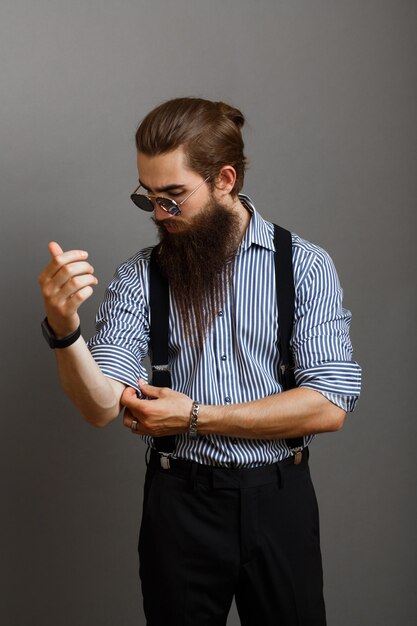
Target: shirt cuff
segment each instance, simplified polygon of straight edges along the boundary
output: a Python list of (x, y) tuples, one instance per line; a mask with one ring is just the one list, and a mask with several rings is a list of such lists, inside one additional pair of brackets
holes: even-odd
[(354, 361), (333, 361), (315, 366), (305, 370), (295, 370), (295, 378), (297, 386), (310, 388), (319, 392), (332, 402), (347, 412), (353, 411), (359, 398), (361, 385), (361, 367)]
[(99, 366), (102, 372), (107, 376), (134, 388), (138, 390), (138, 379), (141, 378), (147, 381), (148, 377), (147, 371), (138, 361), (134, 354), (122, 347), (113, 345), (103, 344), (99, 345), (88, 345), (89, 349), (94, 359)]

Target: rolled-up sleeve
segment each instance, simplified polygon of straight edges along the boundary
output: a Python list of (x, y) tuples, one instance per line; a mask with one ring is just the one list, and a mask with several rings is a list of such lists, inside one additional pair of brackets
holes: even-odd
[(351, 313), (342, 306), (343, 292), (332, 260), (324, 250), (315, 246), (315, 250), (306, 256), (302, 264), (296, 292), (296, 305), (292, 343), (295, 365), (295, 377), (297, 386), (310, 388), (318, 391), (332, 402), (346, 411), (353, 411), (359, 397), (361, 382), (361, 368), (352, 358), (352, 347), (349, 334)]
[(144, 292), (144, 287), (147, 283), (147, 258), (133, 258), (118, 267), (113, 278), (106, 291), (104, 299), (98, 310), (96, 318), (96, 333), (87, 343), (90, 352), (104, 374), (137, 389), (138, 377), (147, 380), (147, 373), (142, 363), (148, 352), (149, 334), (148, 307)]

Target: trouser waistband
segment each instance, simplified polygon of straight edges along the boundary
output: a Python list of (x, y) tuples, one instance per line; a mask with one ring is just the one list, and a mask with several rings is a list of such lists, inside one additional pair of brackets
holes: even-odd
[(183, 459), (163, 457), (155, 450), (151, 450), (148, 466), (149, 469), (191, 480), (193, 482), (203, 483), (215, 488), (237, 488), (254, 487), (279, 481), (280, 485), (283, 481), (283, 475), (290, 470), (294, 471), (303, 470), (308, 464), (309, 451), (306, 447), (302, 452), (302, 457), (300, 463), (294, 465), (294, 455), (272, 464), (251, 468), (229, 468), (207, 465)]

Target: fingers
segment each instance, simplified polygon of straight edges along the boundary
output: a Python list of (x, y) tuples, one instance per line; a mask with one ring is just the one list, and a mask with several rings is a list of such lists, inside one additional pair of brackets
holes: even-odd
[[(54, 277), (53, 288), (57, 290), (62, 289), (64, 297), (67, 297), (87, 284), (97, 284), (97, 279), (93, 275), (94, 271), (94, 267), (90, 264), (86, 262), (79, 262), (72, 262), (61, 266), (59, 270)], [(79, 282), (81, 278), (88, 278), (87, 282), (83, 281)], [(89, 279), (95, 279), (92, 281)]]
[[(52, 242), (47, 246), (51, 255), (51, 261), (45, 269), (42, 275), (46, 280), (51, 279), (64, 268), (69, 268), (72, 264), (80, 262), (85, 262), (88, 257), (88, 253), (86, 251), (78, 250), (72, 250), (64, 252), (57, 242)], [(94, 270), (87, 262), (84, 264)]]
[(48, 248), (52, 258), (53, 258), (63, 253), (63, 251), (60, 245), (56, 242), (51, 242), (48, 244)]
[(121, 401), (123, 404), (123, 399), (125, 398), (127, 399), (132, 397), (136, 397), (136, 391), (134, 388), (130, 387), (126, 387), (121, 397)]
[(123, 425), (131, 430), (133, 434), (144, 434), (142, 431), (139, 420), (132, 415), (128, 409), (126, 409), (124, 413), (123, 420)]
[[(46, 283), (51, 280), (64, 268), (68, 269), (69, 266), (74, 263), (85, 262), (88, 257), (88, 253), (86, 251), (78, 250), (74, 250), (63, 252), (61, 246), (55, 242), (51, 242), (47, 245), (51, 256), (51, 260), (39, 277), (39, 282), (41, 285)], [(83, 269), (89, 268), (87, 271), (93, 272), (93, 268), (87, 262)]]
[(94, 275), (94, 267), (86, 261), (88, 253), (82, 250), (72, 250), (64, 252), (61, 246), (53, 241), (48, 244), (48, 249), (51, 256), (50, 262), (41, 274), (38, 280), (42, 290), (48, 320), (52, 328), (57, 334), (65, 336), (74, 330), (79, 325), (78, 309), (84, 301), (92, 295), (94, 286), (98, 284), (98, 280)]
[(125, 408), (123, 420), (123, 424), (128, 427), (131, 427), (132, 420), (137, 420), (140, 424), (140, 429), (138, 423), (136, 430), (142, 434), (149, 433), (149, 425), (158, 416), (158, 409), (155, 414), (152, 406), (155, 402), (151, 402), (149, 398), (138, 398), (136, 390), (131, 387), (127, 387), (124, 391), (120, 399), (120, 404)]
[[(76, 308), (88, 297), (92, 294), (92, 287), (98, 284), (98, 280), (94, 275), (94, 268), (90, 264), (83, 262), (73, 262), (60, 267), (53, 277), (45, 275), (40, 277), (39, 281), (41, 285), (44, 298), (47, 303), (59, 308), (67, 304), (69, 310)], [(77, 297), (72, 304), (67, 301), (74, 297), (76, 294)]]
[(144, 403), (147, 403), (148, 401), (143, 399), (139, 399), (136, 394), (136, 392), (133, 388), (127, 387), (124, 391), (120, 399), (120, 404), (125, 407), (129, 408), (129, 409), (138, 411)]
[(156, 387), (149, 384), (144, 381), (145, 380), (140, 379), (138, 382), (140, 390), (143, 394), (145, 396), (149, 398), (157, 398), (161, 397), (162, 389), (165, 389), (161, 387)]
[(129, 407), (137, 410), (144, 406), (143, 403), (153, 399), (161, 398), (164, 394), (164, 388), (155, 387), (146, 383), (142, 380), (138, 380), (138, 384), (143, 397), (138, 398), (136, 390), (128, 386), (123, 393), (120, 401), (122, 406)]
[(158, 388), (140, 381), (140, 388), (146, 395), (148, 399), (137, 399), (134, 388), (126, 388), (121, 397), (121, 403), (125, 408), (123, 422), (124, 426), (131, 428), (133, 420), (138, 422), (132, 432), (158, 437), (166, 435), (183, 433), (188, 431), (192, 401), (189, 397), (182, 393), (166, 388)]

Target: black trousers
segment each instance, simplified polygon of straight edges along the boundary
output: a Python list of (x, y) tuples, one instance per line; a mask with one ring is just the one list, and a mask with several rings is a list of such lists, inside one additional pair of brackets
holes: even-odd
[(283, 463), (255, 469), (220, 469), (184, 462), (162, 470), (157, 453), (152, 453), (146, 476), (143, 513), (139, 542), (140, 573), (144, 602), (144, 608), (148, 626), (224, 626), (234, 596), (242, 626), (324, 626), (326, 622), (324, 605), (317, 502), (308, 467), (308, 452), (304, 451), (301, 465)]

